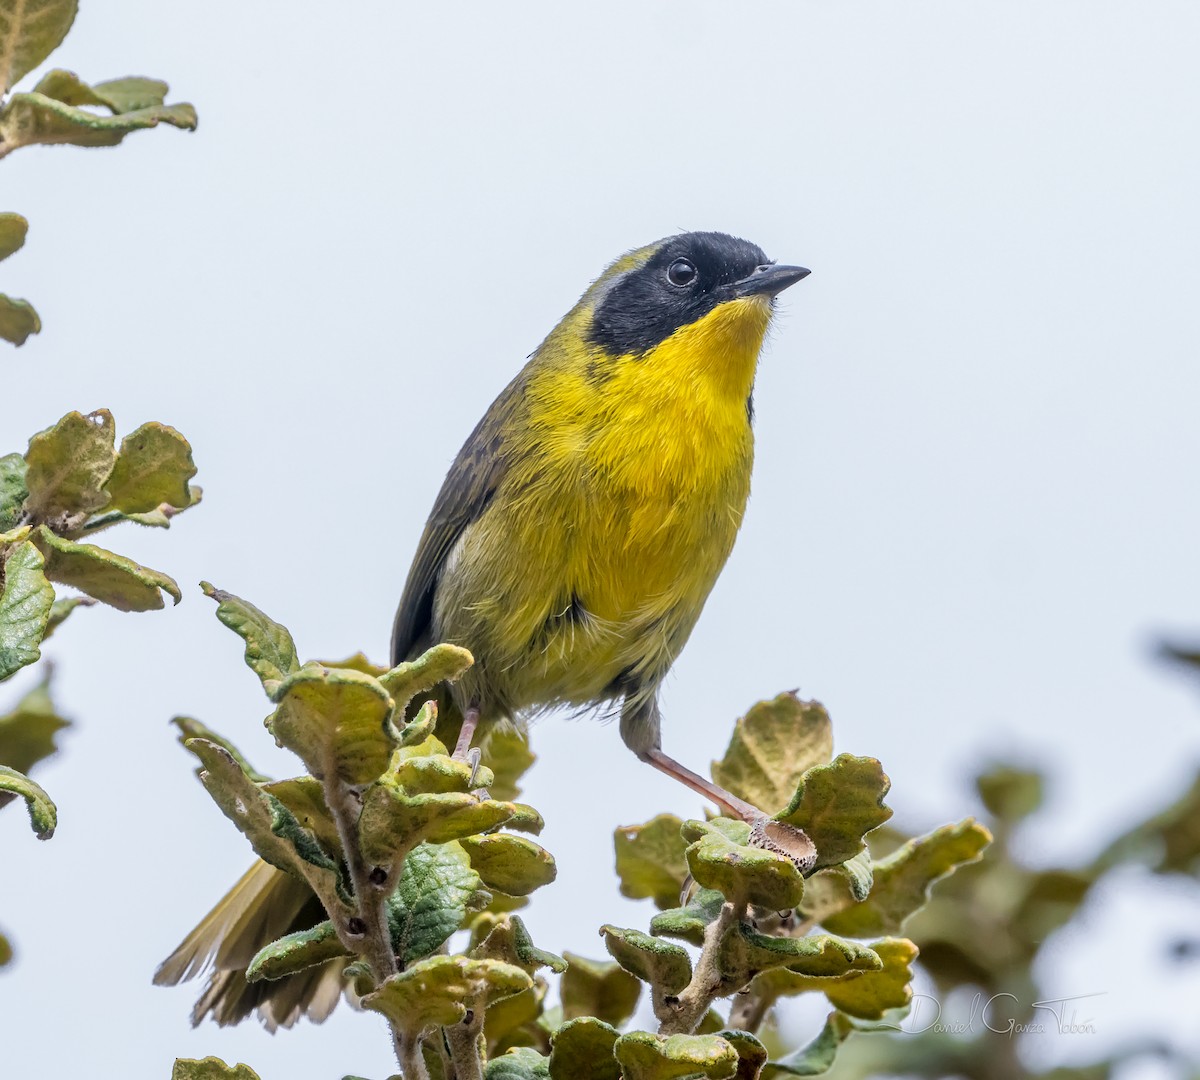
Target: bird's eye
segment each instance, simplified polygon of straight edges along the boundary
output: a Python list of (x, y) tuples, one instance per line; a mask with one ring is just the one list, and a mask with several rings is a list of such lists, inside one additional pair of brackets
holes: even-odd
[(697, 276), (697, 270), (693, 263), (686, 259), (681, 258), (674, 261), (667, 270), (668, 280), (675, 286), (684, 287), (691, 284)]

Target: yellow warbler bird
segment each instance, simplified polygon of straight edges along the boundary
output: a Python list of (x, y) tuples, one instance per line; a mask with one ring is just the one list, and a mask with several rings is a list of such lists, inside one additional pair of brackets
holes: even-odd
[[(626, 254), (607, 268), (543, 342), (478, 423), (449, 470), (422, 535), (395, 621), (391, 658), (397, 664), (442, 641), (470, 649), (476, 663), (448, 691), (461, 726), (455, 754), (467, 755), (477, 727), (558, 705), (619, 707), (621, 738), (639, 757), (755, 825), (756, 842), (781, 849), (803, 866), (813, 858), (811, 842), (666, 756), (660, 746), (659, 686), (690, 634), (736, 539), (748, 498), (753, 454), (752, 394), (758, 359), (779, 292), (808, 275), (807, 268), (773, 264), (755, 244), (718, 232), (690, 232), (667, 238)], [(324, 913), (304, 884), (259, 861), (159, 968), (155, 982), (175, 983), (213, 964), (216, 969), (192, 1016), (196, 1023), (210, 1012), (219, 1023), (234, 1023), (256, 1009), (268, 1027), (291, 1024), (302, 1015), (322, 1020), (338, 1001), (343, 983), (340, 963), (323, 965), (279, 981), (247, 984), (243, 971), (258, 949), (287, 932), (315, 925)]]

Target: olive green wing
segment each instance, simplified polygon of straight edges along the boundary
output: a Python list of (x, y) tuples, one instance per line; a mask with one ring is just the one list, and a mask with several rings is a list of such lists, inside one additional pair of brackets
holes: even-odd
[(523, 371), (495, 400), (460, 450), (448, 472), (423, 531), (395, 618), (392, 641), (392, 664), (399, 664), (433, 643), (429, 639), (434, 596), (445, 561), (466, 528), (483, 514), (503, 479), (508, 467), (506, 450), (511, 444), (511, 424), (517, 416), (524, 395), (525, 375)]

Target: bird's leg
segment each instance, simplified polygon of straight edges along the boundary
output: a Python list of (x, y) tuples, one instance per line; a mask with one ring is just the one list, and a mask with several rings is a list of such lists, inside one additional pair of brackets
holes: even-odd
[(644, 760), (663, 773), (675, 779), (711, 801), (727, 814), (752, 824), (764, 815), (760, 810), (691, 770), (659, 749), (655, 748), (644, 751)]
[(751, 824), (750, 843), (754, 846), (766, 849), (789, 858), (803, 874), (807, 872), (816, 864), (817, 850), (812, 841), (803, 830), (769, 817), (760, 810), (684, 766), (657, 747), (643, 750), (640, 756), (653, 767), (682, 783), (711, 801), (727, 814)]
[(480, 711), (478, 707), (472, 706), (464, 710), (462, 724), (452, 756), (455, 760), (467, 761), (471, 766), (472, 770), (469, 784), (473, 785), (481, 760), (481, 752), (479, 748), (470, 746), (480, 719)]

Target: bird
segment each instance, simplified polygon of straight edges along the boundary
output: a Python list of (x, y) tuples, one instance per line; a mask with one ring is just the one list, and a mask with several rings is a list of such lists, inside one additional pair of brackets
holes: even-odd
[[(476, 735), (560, 706), (617, 716), (620, 737), (636, 756), (754, 826), (753, 839), (802, 860), (811, 858), (808, 840), (664, 753), (659, 689), (691, 633), (733, 547), (747, 506), (753, 459), (753, 393), (758, 361), (781, 292), (810, 274), (806, 267), (774, 263), (758, 245), (726, 233), (698, 231), (676, 234), (628, 252), (612, 262), (582, 295), (488, 408), (450, 466), (420, 538), (394, 621), (390, 659), (397, 665), (444, 641), (468, 648), (475, 663), (440, 695), (442, 723), (457, 726), (454, 755), (477, 758)], [(341, 984), (335, 968), (317, 968), (275, 983), (247, 984), (241, 976), (254, 953), (276, 936), (320, 921), (320, 906), (284, 873), (259, 862), (159, 968), (155, 982), (175, 983), (214, 963), (217, 969), (192, 1015), (195, 1024), (210, 1012), (219, 1023), (234, 1023), (256, 1009), (266, 1026), (288, 1025), (303, 1015), (322, 1020), (339, 1000)]]

